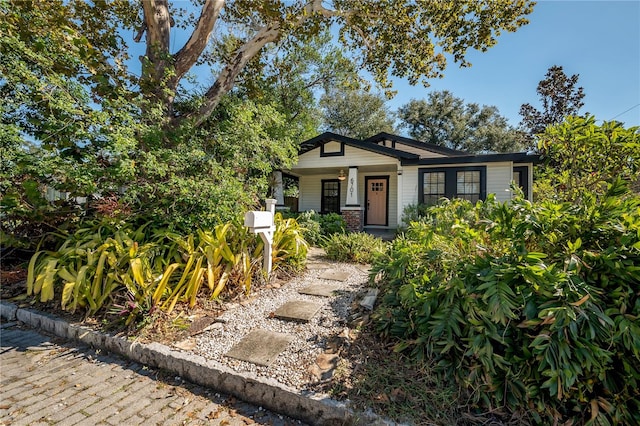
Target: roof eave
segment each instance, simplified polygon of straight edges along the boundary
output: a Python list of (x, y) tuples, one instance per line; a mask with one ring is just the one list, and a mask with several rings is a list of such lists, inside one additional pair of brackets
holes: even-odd
[(524, 153), (500, 153), (496, 154), (486, 154), (459, 156), (453, 157), (427, 158), (403, 161), (401, 165), (435, 165), (458, 164), (473, 164), (480, 163), (503, 162), (510, 161), (516, 163), (539, 163), (541, 160), (541, 155)]

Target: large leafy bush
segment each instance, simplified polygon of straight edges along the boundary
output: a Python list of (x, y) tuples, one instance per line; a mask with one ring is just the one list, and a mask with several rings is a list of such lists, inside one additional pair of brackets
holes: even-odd
[(405, 234), (394, 241), (389, 258), (375, 266), (383, 275), (381, 306), (375, 315), (380, 333), (397, 339), (397, 350), (411, 351), (414, 357), (435, 359), (440, 374), (453, 378), (470, 393), (473, 402), (484, 409), (530, 415), (536, 423), (565, 422), (603, 424), (639, 424), (640, 414), (640, 198), (625, 195), (625, 185), (618, 179), (600, 196), (583, 192), (581, 205), (549, 201), (533, 204), (520, 198), (503, 205), (492, 198), (474, 205), (459, 199), (428, 209), (424, 220), (412, 223)]
[[(204, 285), (209, 298), (216, 299), (239, 291), (249, 293), (252, 283), (262, 264), (262, 242), (238, 223), (231, 222), (206, 230), (198, 229), (195, 234), (184, 235), (149, 222), (137, 228), (125, 222), (100, 221), (84, 224), (72, 235), (57, 235), (61, 243), (56, 250), (40, 250), (32, 258), (28, 267), (27, 293), (38, 295), (41, 302), (58, 301), (63, 309), (73, 311), (81, 309), (88, 315), (93, 315), (104, 309), (119, 305), (129, 322), (146, 313), (158, 308), (171, 312), (181, 301), (194, 307)], [(286, 265), (299, 269), (306, 258), (306, 244), (294, 219), (283, 220), (280, 215), (275, 215), (276, 229), (274, 234), (273, 255), (274, 268)]]
[(301, 225), (303, 234), (306, 241), (313, 246), (324, 246), (328, 238), (335, 234), (342, 234), (346, 232), (346, 223), (343, 217), (336, 213), (320, 214), (312, 210), (300, 213), (297, 217), (297, 221)]
[(539, 138), (538, 144), (545, 163), (545, 167), (537, 169), (536, 184), (534, 188), (537, 199), (550, 198), (579, 202), (584, 192), (604, 193), (607, 189), (607, 184), (615, 178), (620, 178), (634, 185), (640, 178), (640, 127), (624, 128), (622, 123), (616, 121), (604, 122), (600, 125), (596, 125), (595, 117), (587, 115), (586, 117), (569, 117), (561, 124), (549, 127)]
[(328, 258), (333, 260), (350, 262), (366, 264), (374, 262), (377, 258), (385, 253), (387, 247), (385, 242), (379, 238), (363, 232), (356, 232), (352, 233), (337, 233), (330, 236), (325, 243), (325, 250)]

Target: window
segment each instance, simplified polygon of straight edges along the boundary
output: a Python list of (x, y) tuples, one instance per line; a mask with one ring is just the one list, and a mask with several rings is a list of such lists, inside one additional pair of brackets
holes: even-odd
[(458, 167), (430, 169), (420, 169), (419, 178), (419, 184), (422, 189), (419, 201), (420, 203), (432, 205), (437, 203), (442, 197), (451, 198), (462, 198), (474, 203), (479, 200), (483, 200), (486, 196), (486, 166), (480, 166), (478, 167)]
[(325, 143), (321, 144), (320, 149), (320, 157), (344, 156), (345, 150), (345, 145), (341, 142), (332, 141)]
[(446, 196), (445, 187), (445, 172), (427, 172), (424, 174), (423, 197), (423, 203), (427, 204), (432, 205), (437, 203), (439, 199)]
[(528, 191), (528, 167), (526, 166), (513, 167), (513, 182), (521, 188), (524, 194), (524, 198), (527, 199), (529, 198)]
[(329, 180), (322, 180), (322, 186), (321, 209), (322, 213), (332, 213), (330, 212), (340, 213), (340, 184), (339, 180), (335, 179)]
[(458, 171), (456, 180), (457, 184), (457, 189), (456, 194), (458, 198), (462, 198), (474, 203), (480, 200), (481, 193), (480, 186), (480, 171), (475, 170), (473, 171)]

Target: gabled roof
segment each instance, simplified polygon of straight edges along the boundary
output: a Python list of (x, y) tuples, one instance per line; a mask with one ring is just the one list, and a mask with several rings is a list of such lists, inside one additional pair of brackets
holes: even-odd
[[(365, 150), (396, 158), (404, 165), (438, 165), (472, 163), (480, 163), (510, 161), (517, 163), (538, 163), (541, 159), (540, 155), (528, 154), (524, 152), (514, 153), (472, 154), (465, 152), (422, 142), (412, 139), (383, 132), (362, 141), (330, 132), (325, 132), (300, 144), (299, 154), (303, 154), (312, 150), (327, 142), (334, 141)], [(430, 158), (420, 158), (419, 155), (377, 144), (385, 140), (394, 141), (428, 151), (444, 155), (444, 157)]]
[(389, 140), (393, 142), (398, 142), (413, 147), (448, 156), (452, 156), (469, 155), (469, 153), (465, 151), (456, 150), (424, 142), (409, 138), (391, 134), (384, 132), (378, 134), (364, 140), (364, 142), (378, 143), (385, 140)]
[(340, 142), (347, 145), (403, 160), (419, 160), (419, 155), (410, 153), (379, 145), (375, 143), (368, 142), (368, 140), (363, 141), (329, 132), (326, 132), (313, 138), (301, 143), (299, 149), (299, 154), (303, 154), (316, 148), (325, 142), (334, 141)]

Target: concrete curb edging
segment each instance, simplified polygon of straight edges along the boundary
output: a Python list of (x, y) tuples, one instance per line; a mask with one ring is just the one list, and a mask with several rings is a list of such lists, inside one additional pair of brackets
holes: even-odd
[(64, 339), (80, 342), (94, 348), (110, 351), (142, 364), (169, 371), (196, 384), (229, 394), (248, 402), (314, 425), (355, 425), (359, 424), (374, 425), (383, 425), (388, 424), (372, 413), (356, 413), (341, 402), (333, 400), (324, 395), (300, 392), (294, 389), (289, 389), (275, 381), (236, 372), (214, 361), (207, 360), (203, 357), (173, 350), (165, 345), (157, 343), (144, 344), (100, 333), (85, 327), (72, 324), (53, 316), (32, 310), (20, 308), (11, 303), (0, 300), (0, 316), (9, 321), (18, 320), (35, 329), (41, 329)]

